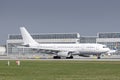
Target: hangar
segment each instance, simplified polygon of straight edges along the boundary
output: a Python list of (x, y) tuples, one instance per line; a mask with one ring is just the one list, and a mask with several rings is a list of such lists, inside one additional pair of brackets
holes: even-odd
[(103, 32), (105, 33), (102, 32), (97, 34), (98, 38), (96, 38), (96, 42), (98, 43), (107, 45), (110, 49), (114, 49), (116, 47), (120, 52), (120, 32), (111, 32), (113, 33), (109, 32)]

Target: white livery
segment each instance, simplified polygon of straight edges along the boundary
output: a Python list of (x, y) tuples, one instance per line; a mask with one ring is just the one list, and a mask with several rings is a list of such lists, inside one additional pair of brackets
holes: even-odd
[(48, 53), (49, 54), (53, 54), (57, 55), (52, 58), (56, 59), (60, 59), (62, 57), (67, 57), (65, 58), (69, 59), (73, 58), (73, 55), (77, 55), (86, 57), (90, 55), (95, 55), (99, 58), (97, 59), (100, 59), (100, 55), (103, 54), (104, 54), (110, 51), (110, 50), (106, 45), (98, 44), (92, 44), (94, 43), (90, 44), (82, 43), (74, 44), (76, 43), (72, 44), (41, 44), (35, 41), (24, 27), (21, 27), (20, 29), (22, 36), (24, 44), (22, 44), (26, 47), (39, 50), (39, 51)]

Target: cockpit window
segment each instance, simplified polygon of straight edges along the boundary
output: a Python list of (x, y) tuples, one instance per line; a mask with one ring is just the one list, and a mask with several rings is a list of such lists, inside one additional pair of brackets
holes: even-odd
[(103, 46), (103, 48), (107, 48), (107, 46)]

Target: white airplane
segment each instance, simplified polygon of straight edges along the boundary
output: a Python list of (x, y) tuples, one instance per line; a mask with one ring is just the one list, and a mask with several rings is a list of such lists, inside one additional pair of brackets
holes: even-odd
[(39, 51), (43, 52), (43, 51), (50, 54), (54, 54), (57, 55), (52, 57), (55, 59), (60, 59), (62, 57), (66, 57), (66, 59), (72, 59), (73, 57), (73, 55), (77, 55), (81, 56), (86, 57), (90, 55), (97, 55), (97, 58), (100, 59), (100, 55), (110, 51), (110, 50), (106, 45), (98, 44), (92, 44), (94, 43), (90, 44), (83, 43), (75, 44), (41, 44), (37, 42), (33, 39), (29, 33), (25, 28), (26, 27), (21, 27), (20, 29), (22, 36), (24, 44), (22, 44), (26, 47), (39, 50)]

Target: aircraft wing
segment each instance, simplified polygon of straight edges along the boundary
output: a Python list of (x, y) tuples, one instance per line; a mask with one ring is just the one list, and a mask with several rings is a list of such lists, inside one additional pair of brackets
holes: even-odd
[(50, 54), (55, 54), (59, 52), (69, 52), (65, 50), (56, 49), (50, 48), (42, 48), (30, 47), (19, 46), (16, 48), (20, 48), (24, 49), (22, 48), (27, 49), (31, 49), (35, 51), (36, 50), (38, 52)]

